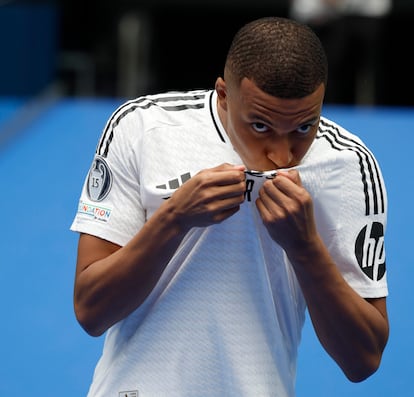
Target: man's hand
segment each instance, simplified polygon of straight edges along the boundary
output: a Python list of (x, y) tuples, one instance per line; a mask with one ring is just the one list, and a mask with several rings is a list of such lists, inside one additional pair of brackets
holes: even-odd
[(237, 166), (226, 164), (209, 169), (202, 170), (185, 183), (173, 194), (168, 203), (177, 220), (184, 229), (188, 229), (192, 227), (202, 227), (221, 222), (229, 217), (239, 210), (240, 206), (244, 200), (244, 194), (246, 187), (244, 169), (243, 165)]
[(313, 212), (313, 205), (312, 200), (309, 194), (302, 185), (298, 171), (294, 170), (287, 171), (289, 172), (279, 171), (275, 178), (265, 182), (259, 193), (259, 197), (256, 202), (257, 207), (265, 225), (272, 239), (288, 252), (302, 246), (313, 239), (317, 236), (316, 227)]

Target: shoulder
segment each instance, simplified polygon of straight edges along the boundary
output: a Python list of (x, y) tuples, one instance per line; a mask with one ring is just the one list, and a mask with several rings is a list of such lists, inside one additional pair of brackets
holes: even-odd
[(377, 160), (372, 152), (359, 136), (349, 131), (337, 123), (322, 116), (315, 140), (314, 150), (319, 158), (326, 158), (332, 163), (336, 163), (336, 166), (342, 168), (353, 168), (359, 173), (369, 172), (373, 169), (378, 169)]
[(195, 90), (191, 91), (174, 91), (169, 92), (143, 96), (128, 101), (119, 106), (112, 114), (105, 125), (97, 150), (97, 154), (104, 154), (105, 148), (112, 144), (116, 141), (118, 145), (130, 147), (141, 138), (149, 131), (165, 126), (188, 124), (193, 120), (198, 118), (205, 117), (205, 109), (208, 105), (208, 101), (212, 91), (210, 90)]
[(317, 140), (321, 140), (327, 142), (332, 149), (337, 151), (350, 150), (367, 150), (366, 146), (358, 136), (352, 133), (339, 124), (325, 117), (321, 117), (318, 132), (316, 138)]
[(124, 120), (130, 118), (151, 116), (155, 114), (168, 116), (172, 114), (176, 115), (178, 114), (183, 115), (184, 111), (193, 110), (204, 109), (206, 105), (206, 98), (210, 92), (206, 90), (194, 90), (192, 91), (174, 91), (152, 95), (142, 96), (124, 103), (113, 114), (110, 120), (111, 126), (116, 126)]
[(315, 141), (321, 145), (323, 145), (326, 152), (332, 151), (336, 159), (341, 167), (354, 167), (354, 164), (348, 164), (356, 162), (358, 165), (357, 169), (359, 173), (372, 172), (379, 172), (379, 166), (374, 154), (361, 138), (346, 129), (337, 123), (321, 116), (319, 128)]
[[(380, 167), (374, 155), (364, 142), (357, 136), (341, 126), (337, 123), (322, 116), (316, 138), (306, 159), (304, 166), (305, 175), (309, 178), (315, 190), (320, 192), (328, 190), (333, 194), (337, 195), (341, 200), (359, 200), (364, 206), (364, 213), (369, 214), (385, 213), (386, 205), (386, 190)], [(310, 177), (316, 173), (317, 177)]]

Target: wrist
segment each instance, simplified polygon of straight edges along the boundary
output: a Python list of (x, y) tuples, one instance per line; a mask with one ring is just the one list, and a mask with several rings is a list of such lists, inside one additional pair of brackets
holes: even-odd
[(329, 254), (322, 240), (318, 234), (317, 234), (310, 239), (306, 241), (301, 241), (284, 250), (292, 264), (299, 266), (307, 265), (311, 262), (313, 262), (318, 258), (322, 258)]

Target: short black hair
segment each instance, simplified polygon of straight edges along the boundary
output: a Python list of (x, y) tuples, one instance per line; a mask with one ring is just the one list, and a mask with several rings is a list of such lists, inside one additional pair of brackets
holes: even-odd
[(250, 79), (263, 91), (275, 97), (290, 99), (304, 97), (314, 92), (323, 82), (326, 86), (328, 70), (327, 58), (321, 42), (313, 30), (306, 25), (287, 18), (275, 17), (265, 17), (251, 22), (243, 26), (235, 35), (227, 55), (225, 67), (225, 79), (232, 78), (238, 83), (244, 78)]

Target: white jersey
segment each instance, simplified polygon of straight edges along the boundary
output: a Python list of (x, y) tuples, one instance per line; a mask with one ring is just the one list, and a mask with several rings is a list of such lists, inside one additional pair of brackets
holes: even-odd
[[(260, 219), (254, 201), (263, 178), (248, 175), (246, 199), (239, 212), (219, 224), (204, 228), (195, 228), (190, 231), (169, 263), (157, 285), (141, 307), (108, 330), (102, 356), (95, 371), (88, 397), (148, 397), (259, 396), (294, 397), (297, 352), (304, 320), (306, 305), (293, 270), (285, 253), (269, 236)], [(149, 96), (125, 103), (110, 118), (99, 142), (94, 160), (84, 185), (72, 230), (91, 234), (124, 246), (138, 231), (159, 206), (182, 184), (200, 170), (224, 163), (242, 164), (218, 118), (215, 91), (193, 91)], [(325, 118), (321, 118), (317, 136), (298, 169), (303, 183), (313, 198), (318, 230), (345, 279), (363, 297), (382, 297), (387, 295), (384, 242), (387, 205), (386, 193), (380, 170), (374, 156), (358, 138)]]

